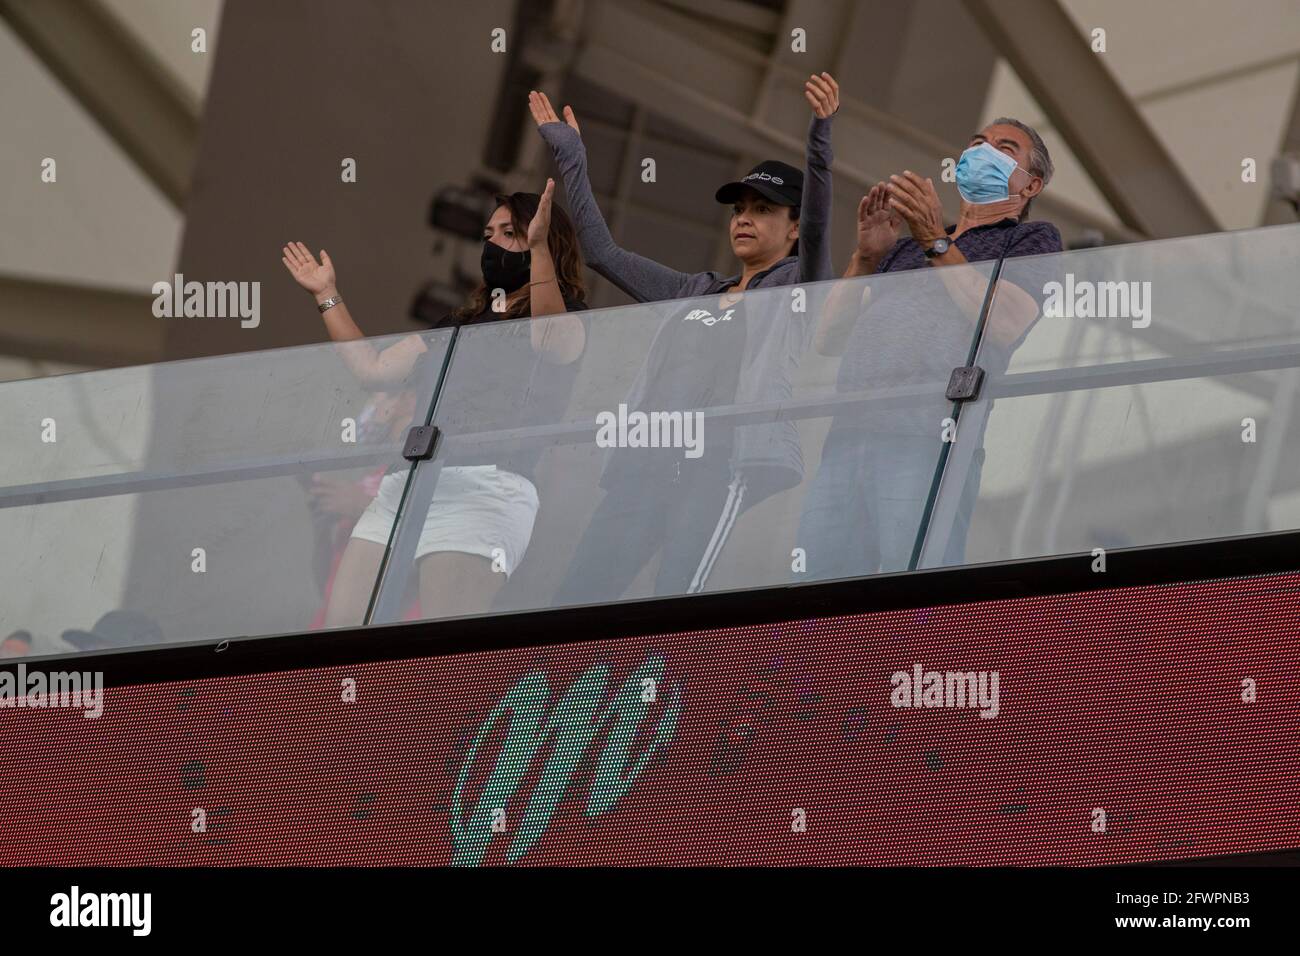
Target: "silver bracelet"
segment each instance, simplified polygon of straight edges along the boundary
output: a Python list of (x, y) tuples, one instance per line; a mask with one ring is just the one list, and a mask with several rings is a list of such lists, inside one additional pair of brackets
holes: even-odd
[(334, 296), (326, 299), (318, 304), (318, 311), (322, 313), (335, 306), (342, 303), (342, 300), (340, 296)]

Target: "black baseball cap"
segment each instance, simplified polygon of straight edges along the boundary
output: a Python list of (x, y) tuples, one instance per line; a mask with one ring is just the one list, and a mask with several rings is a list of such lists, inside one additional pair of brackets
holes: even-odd
[(742, 180), (725, 184), (717, 190), (715, 197), (719, 203), (728, 204), (735, 202), (745, 187), (751, 188), (776, 204), (786, 206), (801, 206), (803, 175), (801, 170), (782, 162), (770, 160), (757, 164)]

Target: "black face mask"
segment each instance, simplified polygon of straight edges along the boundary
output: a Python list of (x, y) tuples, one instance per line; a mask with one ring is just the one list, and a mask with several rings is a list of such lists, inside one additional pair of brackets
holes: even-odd
[(502, 289), (507, 293), (512, 293), (527, 283), (530, 275), (531, 259), (531, 251), (515, 252), (507, 251), (494, 242), (489, 240), (484, 242), (481, 258), (481, 268), (484, 281), (489, 291), (498, 288)]

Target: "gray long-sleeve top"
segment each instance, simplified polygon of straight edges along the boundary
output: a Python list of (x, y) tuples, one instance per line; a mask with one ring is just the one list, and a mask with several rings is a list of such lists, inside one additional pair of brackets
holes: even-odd
[[(593, 195), (588, 176), (585, 147), (578, 133), (561, 121), (541, 125), (538, 130), (552, 150), (565, 190), (584, 258), (593, 269), (637, 301), (646, 302), (715, 295), (739, 283), (740, 275), (723, 276), (713, 271), (684, 273), (622, 248), (614, 242)], [(753, 319), (748, 326), (735, 404), (787, 401), (792, 395), (792, 376), (809, 342), (814, 314), (791, 308), (792, 297), (770, 291), (747, 299)], [(809, 129), (804, 184), (800, 214), (799, 256), (788, 256), (754, 277), (746, 289), (799, 285), (833, 278), (829, 238), (832, 190), (831, 119), (812, 118)], [(739, 426), (735, 430), (733, 464), (746, 478), (748, 488), (744, 503), (746, 509), (771, 494), (799, 484), (804, 472), (798, 432), (789, 420)], [(639, 408), (647, 389), (647, 370), (643, 367), (626, 399), (630, 408)], [(651, 353), (683, 303), (661, 311), (665, 321), (651, 347)]]
[[(639, 302), (684, 298), (718, 292), (739, 282), (739, 275), (724, 278), (714, 271), (687, 274), (617, 246), (597, 205), (590, 186), (585, 147), (578, 133), (562, 121), (540, 125), (539, 130), (550, 147), (562, 177), (584, 258), (592, 269)], [(832, 192), (831, 119), (812, 118), (809, 128), (799, 234), (800, 256), (785, 258), (750, 281), (749, 288), (798, 284), (833, 279), (829, 239)]]

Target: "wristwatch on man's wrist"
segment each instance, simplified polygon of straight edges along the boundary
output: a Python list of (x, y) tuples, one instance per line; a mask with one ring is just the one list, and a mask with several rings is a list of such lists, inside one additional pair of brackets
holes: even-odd
[(951, 240), (946, 237), (941, 237), (930, 241), (929, 247), (924, 249), (924, 255), (928, 258), (936, 258), (947, 252), (951, 245)]

